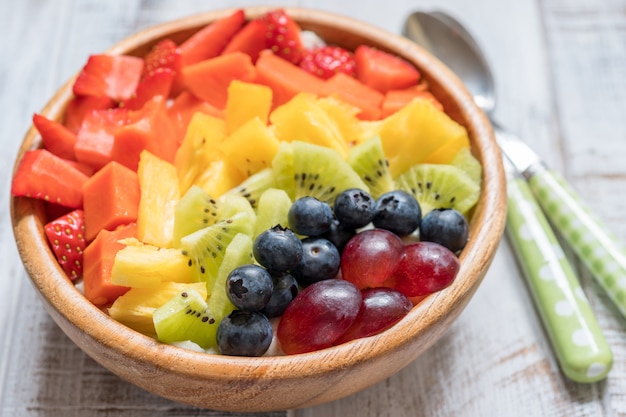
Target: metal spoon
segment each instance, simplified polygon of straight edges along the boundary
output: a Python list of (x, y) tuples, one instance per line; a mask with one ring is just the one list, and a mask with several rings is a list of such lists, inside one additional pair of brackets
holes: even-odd
[[(604, 378), (612, 366), (613, 356), (572, 268), (565, 257), (551, 228), (548, 221), (533, 197), (532, 189), (546, 213), (559, 227), (574, 248), (580, 245), (582, 239), (573, 239), (573, 227), (564, 225), (562, 205), (568, 207), (581, 224), (590, 224), (588, 210), (581, 209), (581, 203), (566, 186), (564, 181), (547, 169), (534, 152), (513, 135), (494, 123), (492, 117), (495, 106), (495, 83), (488, 64), (478, 45), (466, 29), (452, 17), (442, 12), (416, 12), (408, 17), (403, 34), (434, 54), (458, 75), (473, 96), (476, 103), (491, 119), (498, 142), (506, 156), (504, 161), (508, 176), (508, 197), (507, 234), (518, 257), (558, 360), (566, 376), (577, 382), (594, 382)], [(595, 225), (588, 233), (603, 242), (608, 242), (602, 229)], [(584, 250), (578, 256), (590, 258)], [(599, 275), (600, 281), (606, 283), (606, 276)], [(555, 199), (561, 210), (554, 210)], [(582, 210), (586, 219), (580, 219)], [(573, 215), (568, 214), (566, 219), (571, 220)], [(580, 225), (576, 231), (580, 235)], [(591, 258), (591, 263), (598, 261)]]

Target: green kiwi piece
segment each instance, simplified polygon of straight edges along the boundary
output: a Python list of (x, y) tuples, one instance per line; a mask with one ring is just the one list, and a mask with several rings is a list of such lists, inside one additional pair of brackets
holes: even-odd
[(290, 143), (282, 143), (273, 160), (272, 165), (276, 182), (276, 187), (285, 190), (292, 201), (305, 196), (311, 196), (333, 205), (336, 195), (349, 188), (359, 188), (369, 192), (369, 188), (337, 151), (329, 148), (304, 142), (295, 141)]
[(182, 237), (215, 223), (217, 219), (218, 211), (218, 205), (216, 200), (206, 193), (203, 189), (196, 185), (192, 185), (178, 202), (175, 208), (175, 213), (173, 237), (173, 246), (178, 248)]
[(261, 170), (245, 179), (241, 184), (227, 192), (226, 195), (237, 195), (242, 196), (247, 199), (252, 207), (256, 208), (261, 193), (267, 189), (275, 186), (274, 171), (270, 168), (266, 168)]
[(469, 148), (461, 148), (454, 157), (450, 163), (450, 164), (459, 168), (466, 172), (473, 181), (480, 185), (482, 182), (482, 166), (475, 156), (474, 156)]
[(180, 244), (183, 254), (189, 257), (188, 265), (193, 268), (193, 275), (196, 281), (206, 281), (208, 293), (212, 290), (214, 282), (217, 276), (218, 269), (223, 259), (226, 249), (236, 235), (240, 233), (253, 236), (255, 219), (246, 211), (239, 211), (233, 215), (222, 219), (214, 224), (196, 231), (181, 238)]
[(199, 292), (191, 288), (188, 288), (183, 290), (163, 305), (155, 310), (153, 314), (153, 321), (158, 340), (164, 343), (170, 343), (190, 340), (205, 349), (215, 345), (214, 338), (210, 335), (216, 333), (218, 324), (208, 307), (207, 303)]
[(257, 236), (264, 231), (280, 224), (284, 227), (288, 227), (288, 213), (291, 206), (292, 202), (287, 193), (283, 189), (270, 188), (261, 194), (256, 211), (257, 217), (254, 236)]
[(235, 269), (244, 265), (254, 263), (252, 248), (253, 242), (251, 237), (245, 234), (237, 234), (227, 248), (223, 260), (218, 270), (216, 279), (207, 302), (209, 308), (218, 323), (235, 309), (235, 307), (227, 296), (226, 289), (226, 282), (229, 274)]
[(480, 186), (472, 180), (466, 172), (456, 166), (440, 164), (416, 164), (396, 179), (396, 187), (414, 195), (420, 203), (423, 216), (435, 208), (453, 208), (465, 215), (471, 210), (478, 200), (480, 192)]
[(375, 136), (370, 139), (352, 148), (349, 153), (347, 161), (354, 170), (368, 186), (371, 195), (376, 198), (385, 193), (393, 190), (395, 186), (393, 179), (389, 170), (389, 164), (384, 154), (381, 140), (379, 136)]

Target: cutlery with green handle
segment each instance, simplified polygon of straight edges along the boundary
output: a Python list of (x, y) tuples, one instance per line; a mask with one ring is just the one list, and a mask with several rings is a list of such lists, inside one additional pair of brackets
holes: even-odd
[(597, 322), (585, 295), (574, 272), (560, 246), (545, 216), (536, 202), (527, 183), (505, 158), (508, 176), (507, 189), (508, 196), (507, 235), (520, 262), (521, 268), (526, 278), (537, 308), (562, 370), (566, 376), (576, 382), (591, 383), (604, 379), (612, 367), (613, 354)]

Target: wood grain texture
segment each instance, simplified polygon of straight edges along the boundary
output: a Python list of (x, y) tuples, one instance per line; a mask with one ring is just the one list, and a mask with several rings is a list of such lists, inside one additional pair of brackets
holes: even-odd
[[(153, 24), (213, 8), (259, 4), (264, 2), (214, 0), (210, 2), (187, 0), (168, 1), (26, 0), (0, 2), (0, 24), (5, 31), (0, 43), (0, 112), (3, 116), (0, 138), (0, 292), (6, 297), (0, 308), (0, 416), (210, 416), (237, 415), (196, 409), (164, 400), (120, 380), (87, 357), (59, 329), (41, 307), (18, 259), (8, 217), (11, 164), (33, 112), (43, 107), (45, 101), (94, 51), (103, 50), (130, 33)], [(530, 143), (553, 167), (562, 172), (624, 243), (626, 239), (625, 205), (626, 175), (626, 94), (624, 74), (626, 54), (626, 0), (551, 0), (506, 2), (495, 0), (394, 0), (383, 3), (373, 0), (354, 3), (325, 0), (300, 0), (280, 4), (313, 7), (349, 15), (399, 34), (404, 16), (414, 9), (443, 9), (460, 18), (478, 38), (495, 70), (498, 86), (498, 118)], [(626, 415), (626, 323), (585, 270), (577, 266), (583, 285), (615, 354), (615, 367), (605, 382), (583, 386), (566, 381), (559, 371), (509, 246), (504, 240), (484, 282), (460, 318), (439, 342), (397, 375), (362, 392), (333, 403), (288, 413), (306, 417), (328, 416), (619, 416)], [(258, 416), (285, 416), (285, 412), (262, 414)]]

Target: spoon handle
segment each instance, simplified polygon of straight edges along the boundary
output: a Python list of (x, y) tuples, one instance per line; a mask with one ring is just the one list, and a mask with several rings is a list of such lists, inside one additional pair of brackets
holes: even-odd
[(512, 175), (513, 169), (506, 169), (510, 173), (507, 185), (508, 199), (507, 224), (507, 235), (517, 256), (539, 313), (554, 350), (555, 355), (565, 375), (572, 380), (581, 383), (591, 383), (604, 379), (612, 367), (613, 355), (575, 274), (563, 252), (546, 218), (534, 198), (528, 184), (518, 175)]

